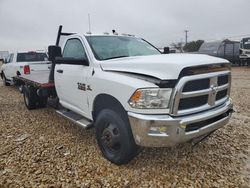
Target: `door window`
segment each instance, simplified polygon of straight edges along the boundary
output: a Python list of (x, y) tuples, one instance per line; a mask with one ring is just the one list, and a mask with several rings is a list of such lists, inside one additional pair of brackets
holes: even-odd
[(69, 39), (66, 43), (65, 48), (64, 46), (63, 57), (73, 58), (82, 59), (87, 59), (87, 57), (83, 46), (80, 40), (78, 39)]
[(14, 54), (12, 54), (14, 53), (10, 54), (9, 59), (8, 57), (7, 63), (12, 63), (13, 61)]

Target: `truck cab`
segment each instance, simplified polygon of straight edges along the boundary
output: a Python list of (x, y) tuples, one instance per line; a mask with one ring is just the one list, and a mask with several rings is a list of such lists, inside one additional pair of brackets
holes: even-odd
[[(115, 65), (122, 66), (122, 62), (118, 61), (124, 61), (125, 68), (128, 66), (126, 62), (143, 55), (160, 55), (161, 53), (155, 48), (143, 40), (135, 37), (111, 35), (95, 35), (94, 34), (82, 36), (78, 35), (74, 35), (67, 37), (62, 47), (62, 58), (67, 59), (67, 61), (78, 59), (84, 59), (83, 63), (77, 63), (73, 65), (69, 61), (68, 64), (56, 64), (55, 71), (55, 85), (61, 104), (70, 109), (76, 110), (88, 118), (92, 119), (92, 112), (93, 103), (88, 101), (93, 101), (100, 92), (104, 94), (113, 96), (117, 92), (121, 92), (122, 89), (129, 89), (129, 93), (123, 93), (123, 95), (131, 95), (135, 90), (132, 85), (131, 80), (129, 80), (127, 76), (122, 73), (118, 74), (119, 71), (105, 71), (102, 64), (114, 63)], [(129, 109), (129, 104), (123, 99), (129, 100), (120, 94), (122, 93), (117, 93), (118, 100), (121, 101)], [(65, 85), (65, 83), (75, 83), (73, 84), (69, 84)], [(107, 84), (108, 90), (104, 87)], [(143, 79), (136, 82), (144, 81)], [(127, 71), (120, 71), (125, 73)], [(104, 86), (103, 83), (107, 83)]]

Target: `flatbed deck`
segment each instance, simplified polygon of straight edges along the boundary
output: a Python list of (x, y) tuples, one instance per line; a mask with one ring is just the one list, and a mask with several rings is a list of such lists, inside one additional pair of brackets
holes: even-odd
[(22, 82), (28, 85), (31, 85), (37, 88), (51, 88), (55, 87), (54, 83), (50, 83), (49, 81), (49, 77), (50, 71), (41, 71), (43, 72), (39, 72), (28, 75), (23, 75), (14, 77), (14, 81), (21, 82)]

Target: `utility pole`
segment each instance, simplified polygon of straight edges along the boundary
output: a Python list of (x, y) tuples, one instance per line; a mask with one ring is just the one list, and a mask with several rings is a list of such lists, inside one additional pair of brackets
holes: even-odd
[(188, 34), (189, 30), (184, 30), (185, 34), (185, 42), (187, 45), (188, 39)]

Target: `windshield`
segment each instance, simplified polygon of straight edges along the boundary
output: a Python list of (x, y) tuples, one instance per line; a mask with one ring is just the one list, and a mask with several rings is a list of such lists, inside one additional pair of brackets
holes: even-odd
[(47, 59), (47, 54), (45, 53), (29, 52), (27, 53), (18, 53), (17, 56), (17, 62), (26, 62), (41, 61), (46, 61)]
[(88, 36), (86, 37), (93, 51), (96, 58), (96, 59), (101, 60), (105, 60), (117, 58), (134, 56), (153, 55), (160, 54), (160, 52), (153, 46), (148, 43), (142, 39), (135, 38), (131, 37), (121, 36)]
[(250, 49), (250, 38), (244, 38), (243, 40), (242, 38), (243, 48), (244, 49)]

